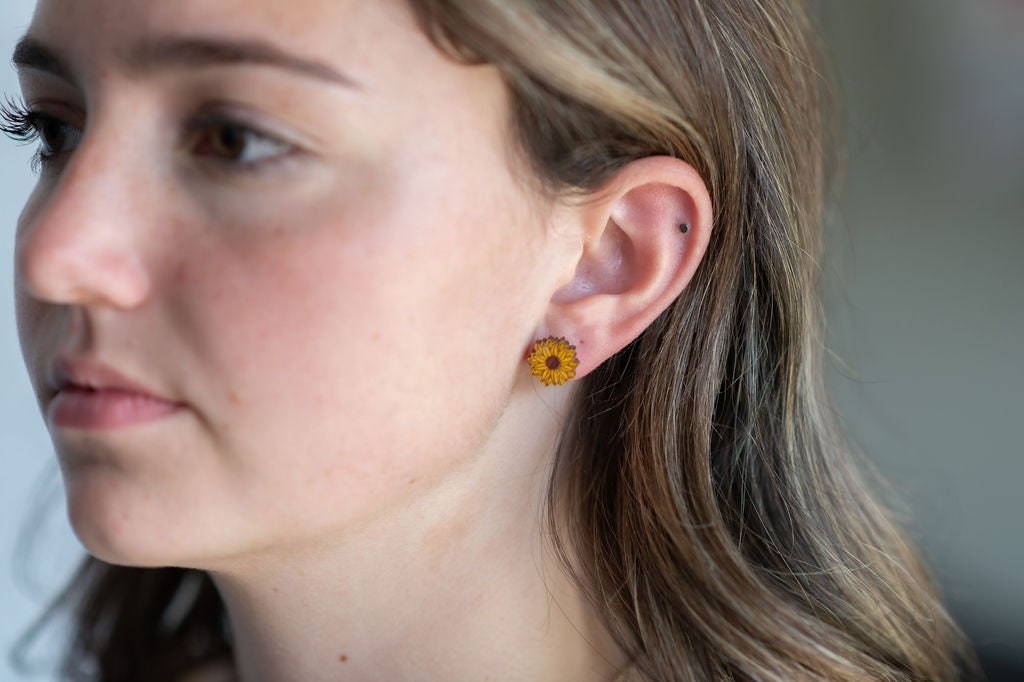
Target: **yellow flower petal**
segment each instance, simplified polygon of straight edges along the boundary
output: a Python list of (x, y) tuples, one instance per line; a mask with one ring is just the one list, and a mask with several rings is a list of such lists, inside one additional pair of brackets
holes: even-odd
[(579, 364), (574, 347), (564, 338), (549, 337), (536, 343), (528, 359), (532, 375), (537, 376), (544, 385), (561, 385), (575, 377), (575, 371)]

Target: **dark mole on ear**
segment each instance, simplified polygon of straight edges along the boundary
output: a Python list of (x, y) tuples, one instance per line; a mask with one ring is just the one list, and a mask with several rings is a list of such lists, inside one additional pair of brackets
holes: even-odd
[(687, 233), (689, 228), (688, 224), (684, 223), (679, 225), (679, 229), (681, 233)]

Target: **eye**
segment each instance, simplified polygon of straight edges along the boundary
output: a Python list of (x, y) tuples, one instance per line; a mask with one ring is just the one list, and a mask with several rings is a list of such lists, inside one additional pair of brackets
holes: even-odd
[(51, 116), (40, 114), (36, 114), (35, 126), (39, 136), (40, 144), (40, 157), (45, 159), (70, 153), (79, 146), (82, 136), (82, 131), (75, 127)]
[(282, 158), (295, 150), (292, 145), (243, 125), (229, 121), (216, 119), (197, 122), (193, 124), (188, 146), (189, 151), (193, 154), (241, 166), (255, 166)]
[(44, 169), (67, 156), (79, 146), (83, 134), (81, 129), (56, 117), (7, 100), (0, 108), (0, 131), (15, 140), (26, 143), (39, 142), (39, 147), (33, 161)]

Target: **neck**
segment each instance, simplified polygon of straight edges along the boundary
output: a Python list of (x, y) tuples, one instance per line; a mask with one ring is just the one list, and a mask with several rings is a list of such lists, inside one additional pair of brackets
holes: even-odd
[[(277, 553), (238, 561), (211, 572), (226, 605), (234, 637), (237, 674), (241, 682), (280, 682), (286, 680), (394, 680), (450, 679), (611, 680), (623, 662), (596, 616), (558, 564), (546, 540), (543, 506), (557, 423), (546, 429), (535, 429), (526, 444), (519, 438), (515, 447), (477, 459), (401, 511), (340, 535)], [(546, 453), (543, 457), (525, 457), (524, 452)]]

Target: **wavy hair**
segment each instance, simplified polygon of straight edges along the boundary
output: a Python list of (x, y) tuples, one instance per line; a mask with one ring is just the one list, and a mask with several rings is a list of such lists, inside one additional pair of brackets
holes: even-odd
[[(916, 552), (867, 488), (840, 433), (824, 389), (823, 324), (819, 288), (823, 212), (829, 167), (829, 117), (813, 24), (800, 0), (410, 0), (425, 33), (455, 60), (495, 65), (510, 88), (512, 132), (532, 173), (552, 194), (586, 196), (632, 160), (654, 155), (676, 156), (695, 167), (710, 188), (716, 225), (702, 264), (686, 290), (640, 337), (583, 380), (564, 433), (549, 491), (550, 520), (563, 561), (631, 661), (634, 677), (649, 680), (954, 680), (970, 654), (961, 634), (944, 609)], [(196, 570), (115, 568), (89, 558), (52, 609), (73, 608), (75, 629), (64, 672), (69, 678), (162, 682), (231, 652), (223, 606), (209, 578)]]

